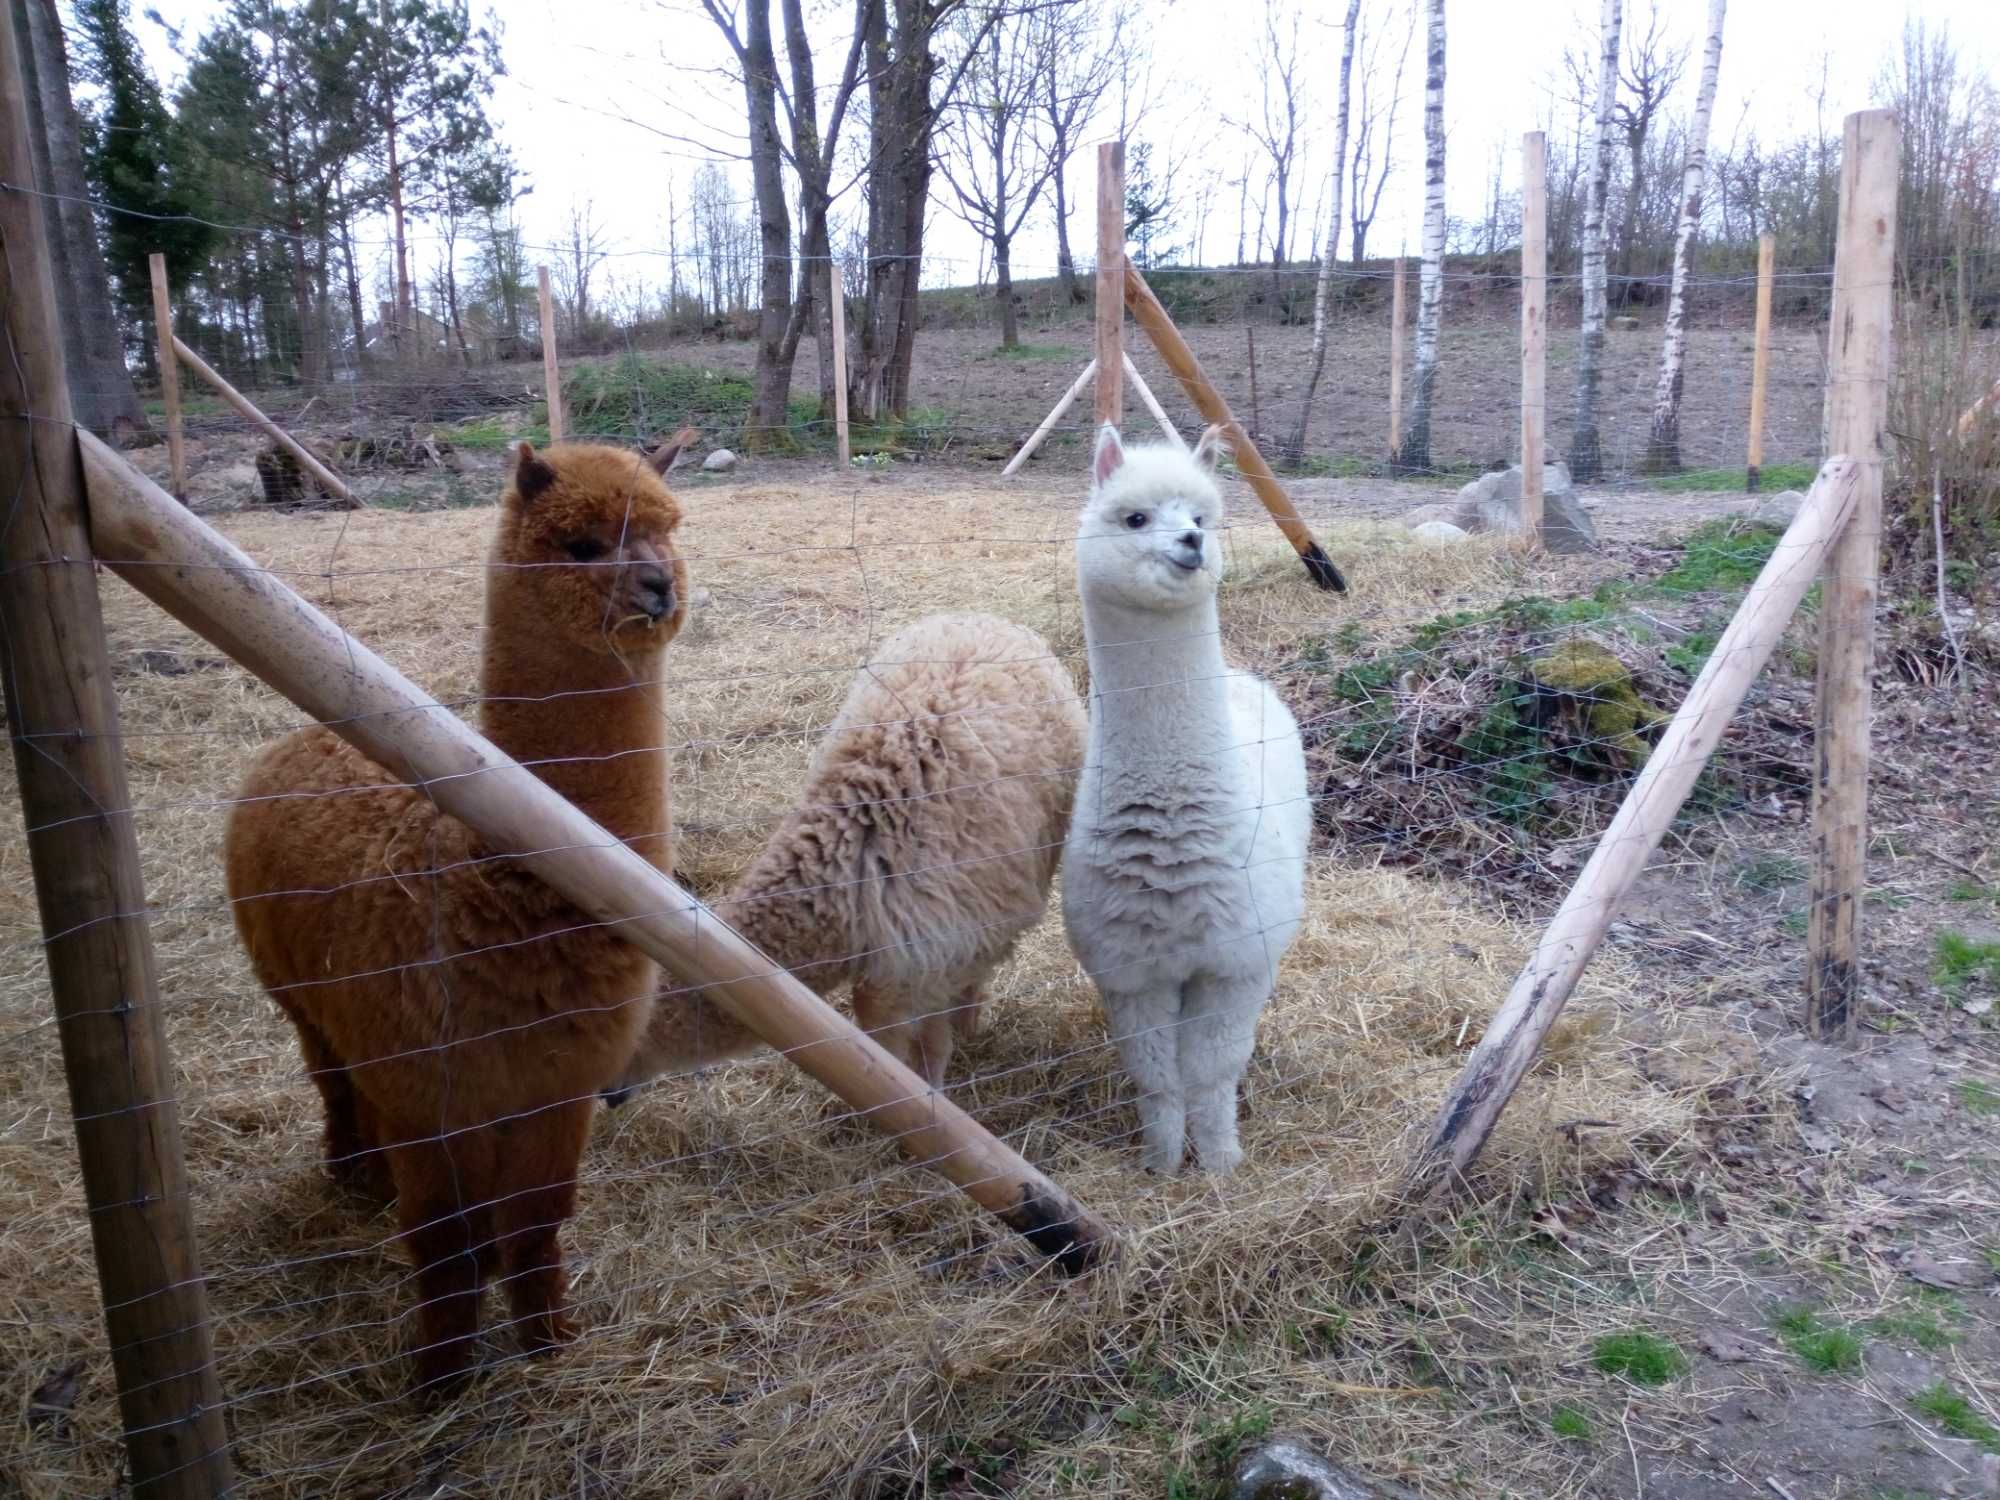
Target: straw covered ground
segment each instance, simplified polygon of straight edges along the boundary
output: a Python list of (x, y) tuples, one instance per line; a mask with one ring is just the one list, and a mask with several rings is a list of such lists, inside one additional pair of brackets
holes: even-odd
[[(1021, 1245), (774, 1057), (655, 1087), (597, 1123), (569, 1245), (583, 1342), (556, 1362), (502, 1362), (454, 1409), (426, 1415), (405, 1402), (399, 1351), (413, 1294), (386, 1215), (339, 1195), (319, 1170), (317, 1105), (287, 1027), (247, 974), (222, 895), (222, 816), (247, 758), (298, 715), (108, 576), (104, 590), (224, 1392), (243, 1493), (264, 1496), (1208, 1495), (1239, 1446), (1271, 1428), (1301, 1431), (1374, 1473), (1460, 1494), (1579, 1495), (1605, 1454), (1551, 1438), (1551, 1416), (1571, 1408), (1618, 1430), (1617, 1396), (1588, 1367), (1594, 1341), (1633, 1318), (1633, 1295), (1572, 1276), (1565, 1251), (1535, 1239), (1526, 1212), (1643, 1160), (1652, 1181), (1721, 1113), (1737, 1128), (1782, 1106), (1727, 1045), (1640, 1013), (1661, 990), (1622, 949), (1601, 957), (1486, 1158), (1484, 1206), (1414, 1242), (1378, 1232), (1408, 1133), (1425, 1122), (1533, 938), (1449, 885), (1321, 853), (1311, 870), (1310, 915), (1266, 1015), (1246, 1092), (1248, 1166), (1234, 1179), (1149, 1180), (1137, 1168), (1129, 1090), (1053, 916), (997, 978), (984, 1029), (954, 1070), (959, 1100), (1122, 1232), (1122, 1262), (1074, 1282), (1032, 1266)], [(706, 895), (726, 887), (797, 790), (807, 754), (871, 641), (924, 612), (978, 606), (1033, 624), (1082, 667), (1069, 546), (1074, 492), (957, 476), (907, 484), (901, 475), (816, 489), (807, 481), (686, 489), (697, 612), (670, 657), (681, 875)], [(29, 871), (12, 806), (0, 855), (0, 1359), (18, 1415), (0, 1431), (0, 1486), (31, 1498), (116, 1492), (117, 1422), (56, 1036), (48, 1022)], [(442, 699), (472, 695), (489, 509), (426, 513), (222, 517), (224, 530)], [(1526, 561), (1487, 542), (1425, 549), (1397, 528), (1321, 523), (1354, 592), (1321, 596), (1239, 489), (1223, 615), (1231, 648), (1268, 669), (1357, 618), (1376, 633), (1523, 590), (1588, 588), (1606, 565)], [(1669, 1396), (1646, 1415), (1658, 1440), (1691, 1408)]]

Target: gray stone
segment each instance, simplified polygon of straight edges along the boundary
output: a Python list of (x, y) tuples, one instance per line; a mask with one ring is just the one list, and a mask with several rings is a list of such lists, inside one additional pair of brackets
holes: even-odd
[(1609, 319), (1609, 324), (1612, 329), (1620, 331), (1633, 331), (1639, 328), (1639, 319), (1633, 316), (1617, 316)]
[(709, 453), (703, 460), (701, 467), (703, 472), (712, 473), (726, 473), (733, 469), (737, 464), (738, 458), (730, 449), (718, 448)]
[[(1517, 534), (1522, 472), (1518, 466), (1485, 474), (1460, 490), (1453, 522), (1468, 533)], [(1566, 464), (1558, 462), (1543, 466), (1544, 509), (1542, 543), (1550, 552), (1566, 554), (1586, 552), (1598, 545), (1593, 521), (1578, 496)]]
[(1363, 1480), (1326, 1459), (1295, 1439), (1275, 1439), (1251, 1451), (1238, 1463), (1230, 1500), (1404, 1500), (1411, 1492), (1399, 1486), (1381, 1486)]
[(1743, 519), (1753, 523), (1770, 525), (1782, 528), (1787, 527), (1795, 520), (1805, 498), (1804, 492), (1792, 489), (1766, 495), (1761, 494), (1745, 500), (1740, 513)]
[(1464, 529), (1451, 522), (1442, 520), (1428, 520), (1410, 529), (1413, 537), (1423, 542), (1434, 544), (1444, 544), (1464, 539), (1469, 535)]
[(1428, 522), (1439, 522), (1454, 523), (1458, 508), (1457, 504), (1441, 502), (1416, 506), (1405, 514), (1402, 520), (1406, 527), (1413, 530)]

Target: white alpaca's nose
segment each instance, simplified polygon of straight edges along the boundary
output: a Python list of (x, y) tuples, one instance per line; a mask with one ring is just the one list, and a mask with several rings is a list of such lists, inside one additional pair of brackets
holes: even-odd
[(1202, 533), (1196, 528), (1182, 533), (1174, 542), (1174, 550), (1169, 554), (1170, 560), (1178, 566), (1191, 570), (1199, 568), (1202, 561)]

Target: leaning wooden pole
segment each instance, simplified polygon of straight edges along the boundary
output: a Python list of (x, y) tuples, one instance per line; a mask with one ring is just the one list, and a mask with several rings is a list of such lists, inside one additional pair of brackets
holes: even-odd
[(343, 481), (291, 435), (253, 404), (184, 342), (176, 337), (171, 341), (174, 352), (230, 405), (275, 443), (289, 452), (304, 470), (312, 475), (322, 489), (351, 509), (362, 509), (362, 502)]
[(1521, 271), (1521, 394), (1520, 403), (1521, 479), (1520, 519), (1522, 535), (1532, 547), (1541, 541), (1544, 505), (1544, 438), (1546, 411), (1546, 276), (1547, 160), (1545, 134), (1535, 131), (1524, 136)]
[(1238, 468), (1303, 561), (1314, 583), (1323, 589), (1344, 593), (1346, 581), (1294, 508), (1288, 495), (1231, 411), (1139, 271), (1128, 267), (1125, 276), (1125, 299), (1140, 325), (1205, 421), (1222, 426)]
[(1746, 463), (1746, 491), (1756, 492), (1760, 485), (1764, 451), (1775, 255), (1775, 235), (1765, 232), (1759, 239), (1755, 308), (1753, 364)]
[(711, 987), (716, 1000), (739, 1021), (892, 1135), (912, 1158), (935, 1169), (1068, 1270), (1081, 1270), (1102, 1257), (1113, 1243), (1101, 1222), (739, 935), (710, 910), (361, 644), (284, 583), (168, 497), (103, 443), (85, 433), (82, 444), (99, 557), (135, 588), (400, 778), (423, 787), (438, 805), (600, 922), (611, 923), (683, 984)]
[(1125, 375), (1162, 432), (1173, 445), (1185, 450), (1187, 446), (1186, 440), (1174, 425), (1141, 373), (1132, 362), (1128, 353), (1122, 357)]
[(173, 495), (185, 502), (187, 494), (187, 477), (179, 377), (179, 364), (174, 351), (170, 291), (164, 254), (154, 251), (148, 256), (155, 326), (157, 359), (160, 375)]
[(1891, 343), (1900, 132), (1894, 112), (1879, 109), (1850, 115), (1845, 122), (1824, 426), (1830, 451), (1848, 454), (1860, 467), (1854, 519), (1827, 558), (1817, 669), (1815, 782), (1812, 801), (1813, 861), (1809, 885), (1806, 1031), (1821, 1040), (1852, 1040), (1860, 987), (1859, 936), (1865, 874), (1871, 690)]
[(557, 339), (549, 274), (547, 266), (538, 266), (538, 302), (549, 434), (551, 443), (564, 440), (566, 428), (560, 379)]
[(1410, 1169), (1406, 1185), (1413, 1202), (1459, 1177), (1487, 1142), (1502, 1111), (1531, 1064), (1618, 908), (1679, 811), (1745, 694), (1777, 645), (1800, 602), (1857, 509), (1862, 465), (1837, 457), (1823, 466), (1801, 509), (1746, 596), (1497, 1013), (1452, 1087)]
[(1986, 393), (1972, 403), (1956, 422), (1954, 432), (1960, 442), (1969, 441), (1984, 414), (2000, 405), (2000, 380), (1996, 380)]
[(1047, 415), (1003, 469), (1001, 477), (1010, 477), (1026, 463), (1092, 380), (1097, 370), (1097, 362), (1093, 357)]
[(1120, 140), (1100, 143), (1098, 150), (1097, 200), (1098, 217), (1097, 262), (1095, 288), (1095, 425), (1122, 426), (1124, 369), (1123, 348), (1125, 245), (1125, 210), (1124, 142)]
[[(0, 221), (0, 487), (8, 498), (0, 526), (0, 671), (44, 940), (43, 953), (67, 1081), (114, 1376), (134, 1495), (202, 1500), (231, 1492), (233, 1480), (179, 1125), (174, 1072), (167, 1049), (140, 862), (98, 594), (40, 200), (35, 196), (20, 53), (12, 6), (0, 11)], [(160, 493), (163, 508), (186, 517), (182, 504)]]

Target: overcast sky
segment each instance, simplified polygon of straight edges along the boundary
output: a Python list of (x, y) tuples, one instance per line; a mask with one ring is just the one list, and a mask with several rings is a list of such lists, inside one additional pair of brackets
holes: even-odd
[[(534, 190), (521, 209), (530, 242), (551, 241), (572, 203), (588, 199), (609, 232), (621, 272), (644, 266), (648, 282), (664, 281), (665, 218), (669, 182), (685, 212), (687, 182), (701, 162), (742, 148), (742, 92), (724, 75), (730, 58), (712, 23), (691, 3), (634, 4), (632, 0), (500, 0), (506, 69), (492, 114)], [(1909, 14), (1949, 28), (1966, 57), (2000, 73), (2000, 5), (1991, 0), (1925, 0), (1909, 9), (1877, 0), (1733, 0), (1726, 26), (1713, 138), (1720, 144), (1752, 128), (1769, 142), (1812, 128), (1824, 70), (1829, 129), (1838, 132), (1840, 115), (1873, 103), (1873, 85)], [(1568, 126), (1572, 110), (1561, 101), (1564, 49), (1594, 46), (1599, 6), (1593, 0), (1451, 0), (1447, 13), (1448, 202), (1452, 216), (1480, 217), (1499, 152), (1509, 186), (1518, 180), (1520, 137), (1531, 129)], [(1230, 179), (1240, 175), (1249, 148), (1224, 122), (1258, 108), (1257, 0), (1140, 0), (1151, 58), (1152, 106), (1137, 135), (1180, 164), (1173, 183), (1183, 201), (1179, 240), (1191, 238), (1196, 180), (1205, 170)], [(1305, 255), (1324, 182), (1343, 6), (1332, 0), (1302, 5), (1308, 139), (1299, 184), (1297, 255)], [(1407, 62), (1395, 141), (1397, 164), (1370, 240), (1371, 254), (1417, 247), (1421, 214), (1422, 35)], [(981, 264), (977, 238), (938, 203), (932, 212), (927, 281), (971, 281)], [(1665, 27), (1694, 51), (1674, 108), (1691, 108), (1707, 0), (1658, 0)], [(846, 0), (808, 0), (808, 12), (828, 35), (819, 60), (820, 83), (828, 87), (845, 54)], [(1091, 197), (1095, 154), (1086, 147), (1071, 167), (1072, 240), (1081, 255), (1091, 253)], [(1054, 262), (1054, 232), (1046, 209), (1038, 213), (1016, 249), (1015, 275), (1046, 274)], [(1237, 211), (1234, 188), (1220, 194), (1207, 223), (1206, 257), (1234, 255)], [(163, 28), (135, 8), (134, 23), (158, 71), (171, 84), (182, 68)], [(1408, 0), (1364, 0), (1364, 14), (1401, 37), (1409, 12)], [(170, 15), (190, 42), (218, 4), (195, 0)], [(1627, 0), (1627, 30), (1645, 14), (1647, 0)], [(748, 168), (737, 160), (728, 167), (747, 199)], [(1116, 128), (1107, 118), (1089, 141)]]

